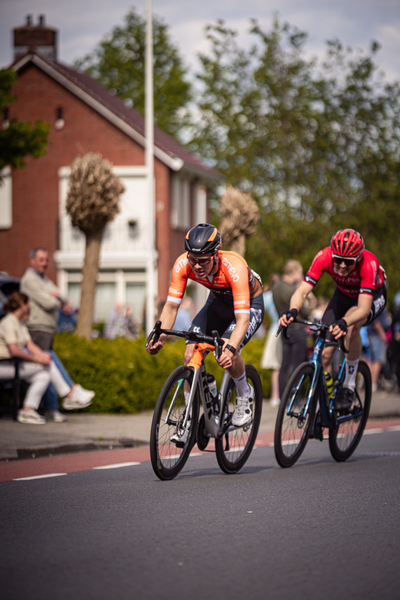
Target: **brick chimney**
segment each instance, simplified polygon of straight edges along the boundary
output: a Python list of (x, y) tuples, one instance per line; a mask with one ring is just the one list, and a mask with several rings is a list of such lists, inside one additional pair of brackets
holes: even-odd
[(50, 60), (57, 61), (57, 38), (58, 30), (45, 26), (45, 16), (40, 14), (38, 25), (32, 24), (32, 15), (28, 15), (24, 26), (18, 27), (13, 29), (14, 39), (14, 61), (28, 51), (34, 51), (41, 54)]

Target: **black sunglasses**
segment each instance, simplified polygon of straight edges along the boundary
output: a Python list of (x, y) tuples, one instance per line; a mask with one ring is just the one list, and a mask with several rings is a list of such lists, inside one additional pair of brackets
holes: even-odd
[(347, 266), (351, 266), (352, 265), (356, 262), (357, 258), (345, 258), (337, 256), (333, 256), (333, 260), (335, 264), (339, 265), (342, 263), (343, 263)]
[(187, 256), (190, 266), (194, 267), (197, 264), (202, 267), (207, 266), (214, 257), (214, 255), (210, 256), (212, 257), (204, 258), (190, 257), (189, 254)]

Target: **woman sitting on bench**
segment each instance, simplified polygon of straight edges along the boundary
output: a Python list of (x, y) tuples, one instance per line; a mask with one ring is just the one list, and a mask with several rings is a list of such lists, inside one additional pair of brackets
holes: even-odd
[[(8, 314), (0, 321), (0, 359), (4, 360), (0, 365), (0, 379), (13, 379), (15, 368), (12, 362), (8, 364), (4, 359), (10, 359), (16, 357), (21, 359), (19, 371), (20, 379), (26, 381), (30, 384), (24, 401), (23, 407), (19, 410), (17, 420), (22, 423), (37, 424), (45, 424), (47, 420), (37, 412), (43, 395), (51, 381), (59, 396), (67, 400), (79, 400), (78, 396), (86, 391), (78, 385), (71, 386), (67, 384), (51, 357), (49, 353), (41, 350), (32, 340), (25, 324), (29, 314), (29, 297), (21, 292), (14, 292), (2, 309)], [(88, 402), (85, 395), (85, 405), (90, 404), (91, 398)]]

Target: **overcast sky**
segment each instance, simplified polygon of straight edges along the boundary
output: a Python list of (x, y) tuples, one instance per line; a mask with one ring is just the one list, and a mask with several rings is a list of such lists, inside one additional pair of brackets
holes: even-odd
[[(376, 40), (382, 45), (377, 61), (389, 80), (400, 79), (400, 0), (278, 0), (200, 0), (195, 2), (188, 0), (152, 0), (153, 12), (162, 17), (170, 29), (171, 37), (179, 48), (186, 62), (193, 69), (197, 67), (196, 53), (207, 49), (204, 32), (204, 26), (220, 18), (226, 21), (228, 26), (240, 32), (242, 40), (245, 44), (250, 18), (256, 18), (268, 31), (276, 12), (284, 20), (309, 34), (309, 40), (306, 47), (309, 53), (318, 55), (323, 52), (326, 40), (337, 38), (354, 49), (368, 50), (371, 40)], [(12, 29), (25, 23), (27, 14), (31, 14), (36, 24), (41, 13), (45, 15), (47, 24), (59, 30), (59, 60), (70, 64), (76, 59), (91, 51), (106, 33), (110, 32), (114, 26), (123, 24), (123, 18), (134, 5), (142, 15), (146, 15), (146, 0), (131, 1), (127, 0), (0, 0), (0, 67), (8, 66), (12, 61)]]

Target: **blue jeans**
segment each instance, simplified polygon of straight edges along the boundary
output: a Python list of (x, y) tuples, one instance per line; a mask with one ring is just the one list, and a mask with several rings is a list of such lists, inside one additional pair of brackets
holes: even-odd
[[(54, 386), (50, 383), (42, 399), (44, 406), (45, 410), (58, 410), (59, 406), (58, 401), (58, 396)], [(61, 373), (66, 383), (72, 387), (74, 383), (63, 365), (57, 354), (53, 351), (49, 351), (53, 361)]]

